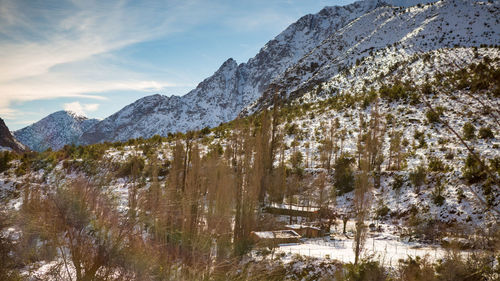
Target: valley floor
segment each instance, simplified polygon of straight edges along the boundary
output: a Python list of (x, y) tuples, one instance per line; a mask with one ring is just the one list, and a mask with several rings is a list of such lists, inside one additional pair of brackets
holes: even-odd
[[(444, 257), (447, 251), (439, 245), (405, 241), (394, 235), (383, 232), (372, 234), (365, 242), (364, 256), (368, 257), (372, 256), (375, 259), (380, 261), (383, 265), (391, 267), (395, 266), (399, 260), (404, 260), (411, 256), (414, 259), (418, 257), (422, 258), (426, 256), (429, 260), (434, 262)], [(295, 254), (316, 258), (337, 260), (346, 263), (353, 263), (355, 258), (353, 250), (353, 239), (340, 236), (309, 239), (304, 239), (301, 243), (293, 244), (280, 244), (276, 252), (285, 254), (284, 261), (291, 258)], [(471, 251), (461, 251), (462, 255), (467, 255)]]

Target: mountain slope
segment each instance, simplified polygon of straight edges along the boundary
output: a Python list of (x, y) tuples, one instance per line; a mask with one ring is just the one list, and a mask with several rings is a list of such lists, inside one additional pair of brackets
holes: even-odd
[[(304, 16), (264, 46), (255, 57), (239, 65), (232, 59), (227, 60), (214, 74), (199, 84), (197, 88), (182, 97), (150, 96), (139, 100), (100, 122), (90, 130), (82, 135), (82, 143), (87, 144), (106, 141), (124, 141), (130, 138), (150, 137), (156, 134), (165, 135), (170, 132), (183, 131), (211, 127), (233, 119), (243, 110), (243, 114), (251, 113), (270, 105), (274, 93), (279, 92), (285, 97), (298, 97), (319, 83), (326, 81), (339, 74), (350, 76), (346, 69), (378, 50), (388, 50), (382, 56), (390, 57), (395, 54), (409, 57), (414, 54), (456, 45), (475, 46), (499, 42), (498, 25), (499, 8), (498, 2), (462, 1), (445, 0), (434, 3), (406, 8), (391, 6), (384, 1), (371, 0), (358, 2), (344, 7), (326, 7), (317, 14)], [(395, 4), (405, 6), (406, 1), (386, 1)], [(371, 73), (371, 66), (366, 67)]]
[[(82, 136), (82, 143), (90, 143), (119, 140), (123, 141), (135, 137), (150, 137), (155, 134), (164, 135), (169, 132), (184, 131), (217, 125), (235, 118), (242, 109), (260, 97), (263, 91), (276, 76), (295, 64), (305, 55), (327, 38), (360, 16), (378, 7), (386, 5), (383, 1), (372, 0), (358, 2), (342, 7), (326, 7), (316, 14), (304, 16), (266, 44), (255, 57), (251, 58), (247, 63), (238, 64), (232, 59), (227, 60), (213, 75), (202, 82), (193, 90), (184, 96), (161, 97), (157, 95), (141, 99), (102, 121)], [(152, 102), (158, 103), (156, 109)]]
[(19, 141), (33, 150), (38, 151), (43, 151), (49, 148), (56, 150), (61, 148), (67, 144), (77, 144), (82, 133), (87, 130), (99, 121), (96, 119), (88, 119), (88, 118), (69, 111), (58, 111), (31, 125), (14, 132), (14, 135)]
[[(483, 44), (497, 44), (500, 40), (500, 33), (494, 31), (500, 30), (500, 7), (499, 2), (461, 1), (444, 0), (437, 2), (417, 7), (403, 8), (391, 6), (380, 7), (363, 15), (331, 36), (304, 57), (295, 65), (277, 77), (265, 91), (263, 97), (246, 111), (251, 113), (271, 104), (275, 93), (279, 93), (285, 99), (289, 97), (296, 98), (309, 90), (320, 82), (324, 82), (339, 74), (348, 77), (352, 75), (346, 70), (351, 66), (370, 56), (376, 50), (386, 50), (382, 56), (389, 57), (395, 54), (407, 56), (456, 45), (465, 46), (479, 46)], [(375, 66), (368, 65), (366, 69), (370, 72)]]
[(14, 138), (2, 118), (0, 118), (0, 150), (12, 150), (17, 152), (21, 152), (26, 150), (26, 148), (18, 141)]

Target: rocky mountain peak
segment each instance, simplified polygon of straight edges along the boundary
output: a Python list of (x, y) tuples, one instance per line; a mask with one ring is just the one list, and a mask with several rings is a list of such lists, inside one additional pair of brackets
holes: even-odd
[(218, 72), (224, 69), (229, 68), (234, 68), (238, 66), (237, 62), (232, 58), (230, 58), (226, 60), (221, 66), (217, 72)]

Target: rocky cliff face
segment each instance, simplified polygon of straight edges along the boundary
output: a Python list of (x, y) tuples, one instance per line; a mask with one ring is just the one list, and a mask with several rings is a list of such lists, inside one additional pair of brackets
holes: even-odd
[(14, 138), (5, 123), (3, 119), (0, 118), (0, 151), (3, 150), (9, 150), (17, 152), (22, 152), (26, 150), (26, 147)]
[(245, 105), (234, 96), (234, 90), (236, 83), (236, 74), (238, 67), (234, 60), (228, 59), (214, 75), (200, 83), (196, 89), (183, 97), (155, 95), (144, 97), (127, 106), (118, 112), (103, 120), (83, 134), (81, 142), (86, 144), (107, 141), (124, 141), (132, 138), (143, 137), (147, 138), (156, 134), (165, 135), (169, 132), (186, 131), (219, 124), (223, 120), (231, 120), (235, 107), (241, 108)]
[(88, 119), (87, 117), (81, 116), (69, 111), (58, 111), (31, 125), (14, 132), (14, 136), (22, 143), (31, 149), (37, 151), (43, 151), (49, 148), (57, 150), (68, 144), (77, 144), (83, 132), (87, 130), (99, 121), (96, 119)]

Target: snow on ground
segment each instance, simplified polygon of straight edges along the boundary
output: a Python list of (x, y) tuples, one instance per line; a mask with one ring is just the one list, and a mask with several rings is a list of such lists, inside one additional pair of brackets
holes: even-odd
[[(430, 261), (436, 261), (446, 256), (447, 251), (438, 245), (423, 244), (418, 242), (409, 242), (400, 240), (397, 236), (386, 233), (377, 233), (366, 239), (362, 257), (372, 256), (379, 260), (385, 265), (391, 267), (396, 265), (400, 259), (406, 259), (409, 257), (415, 258), (418, 256), (422, 258), (426, 256)], [(302, 243), (284, 244), (280, 244), (276, 252), (285, 254), (284, 261), (289, 261), (292, 256), (296, 254), (311, 257), (336, 260), (347, 263), (353, 263), (355, 258), (353, 248), (353, 239), (339, 236), (333, 238), (327, 237), (321, 238), (303, 239)], [(464, 255), (471, 252), (461, 251)]]
[(43, 280), (49, 281), (64, 280), (76, 280), (76, 275), (75, 270), (71, 262), (68, 262), (66, 267), (63, 259), (59, 259), (52, 261), (48, 262), (44, 261), (34, 263), (27, 266), (21, 271), (21, 276), (26, 280), (32, 281)]
[(300, 206), (292, 204), (284, 204), (272, 203), (271, 202), (270, 207), (281, 209), (286, 209), (300, 211), (304, 211), (313, 212), (318, 211), (321, 209), (317, 207), (305, 206)]

